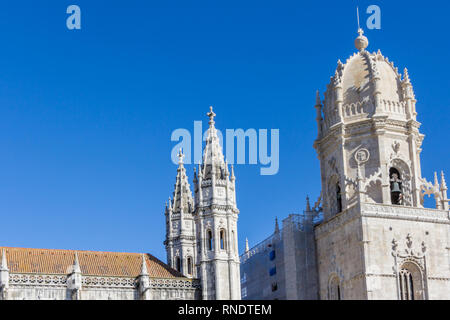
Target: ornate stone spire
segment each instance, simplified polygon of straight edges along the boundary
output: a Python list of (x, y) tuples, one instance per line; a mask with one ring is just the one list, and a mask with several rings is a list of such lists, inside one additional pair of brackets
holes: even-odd
[(275, 219), (275, 234), (278, 234), (280, 231), (277, 216)]
[(75, 273), (81, 273), (81, 270), (78, 257), (77, 252), (75, 252), (75, 255), (74, 259), (72, 272)]
[(402, 80), (406, 83), (410, 84), (410, 80), (409, 75), (407, 68), (404, 68), (404, 80)]
[(230, 179), (232, 182), (235, 181), (234, 167), (235, 166), (231, 165), (231, 174)]
[(316, 112), (316, 118), (318, 129), (318, 136), (320, 137), (322, 134), (322, 125), (321, 123), (323, 119), (322, 116), (322, 104), (319, 90), (317, 90), (316, 93), (316, 102), (315, 106)]
[(142, 254), (141, 271), (140, 275), (143, 276), (148, 276), (149, 274), (147, 268), (147, 266), (145, 256), (146, 255)]
[(438, 191), (439, 189), (439, 184), (438, 179), (437, 172), (434, 172), (434, 186)]
[(223, 154), (222, 149), (219, 138), (217, 134), (217, 130), (214, 125), (215, 123), (214, 119), (216, 115), (213, 111), (212, 107), (210, 107), (210, 112), (206, 113), (209, 118), (209, 128), (207, 133), (206, 144), (203, 155), (202, 168), (202, 174), (204, 180), (208, 180), (212, 178), (212, 173), (214, 173), (216, 177), (220, 179), (224, 179), (225, 169), (225, 163)]
[(307, 212), (311, 211), (310, 200), (308, 195), (306, 198), (306, 210)]
[(316, 92), (316, 106), (321, 105), (320, 91), (318, 89)]
[(441, 183), (440, 188), (441, 186), (441, 191), (444, 190), (448, 190), (447, 187), (445, 179), (444, 173), (445, 172), (441, 171)]
[(177, 170), (177, 174), (176, 181), (173, 194), (172, 208), (171, 209), (173, 213), (191, 213), (193, 209), (193, 201), (192, 194), (186, 173), (186, 170), (183, 163), (184, 155), (181, 149), (178, 154), (179, 162), (178, 160), (179, 166)]
[(249, 251), (249, 245), (248, 238), (246, 238), (245, 247), (245, 253), (248, 253)]
[(148, 288), (149, 290), (150, 284), (149, 274), (148, 272), (146, 263), (145, 254), (142, 254), (141, 257), (142, 257), (141, 268), (141, 272), (138, 278), (139, 287), (140, 299), (143, 300), (149, 300), (150, 298), (150, 294)]

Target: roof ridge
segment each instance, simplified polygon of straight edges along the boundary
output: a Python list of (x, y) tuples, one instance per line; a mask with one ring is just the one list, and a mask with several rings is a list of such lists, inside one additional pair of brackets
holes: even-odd
[(31, 250), (39, 250), (56, 251), (77, 252), (82, 252), (103, 253), (110, 253), (127, 254), (131, 254), (141, 255), (143, 254), (150, 255), (152, 254), (140, 252), (131, 252), (111, 251), (101, 251), (89, 250), (69, 249), (60, 249), (42, 248), (38, 248), (20, 247), (16, 247), (0, 246), (0, 248), (10, 249)]

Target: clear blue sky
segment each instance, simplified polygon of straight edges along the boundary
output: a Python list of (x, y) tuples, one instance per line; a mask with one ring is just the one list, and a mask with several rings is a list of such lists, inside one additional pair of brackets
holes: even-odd
[[(356, 33), (355, 5), (359, 5), (362, 12), (370, 4), (380, 5), (382, 12), (381, 30), (366, 31), (371, 51), (379, 49), (402, 70), (408, 67), (417, 98), (418, 120), (423, 124), (421, 131), (426, 134), (422, 155), (422, 174), (431, 181), (434, 170), (445, 170), (450, 183), (448, 135), (450, 118), (449, 5), (446, 1), (245, 1), (98, 1), (15, 0), (2, 3), (0, 10), (0, 245), (12, 246), (139, 252), (149, 252), (166, 261), (163, 243), (165, 234), (164, 203), (173, 190), (177, 168), (170, 160), (172, 130), (179, 128), (193, 129), (193, 120), (205, 120), (209, 105), (215, 105), (217, 128), (280, 128), (280, 172), (273, 176), (260, 176), (259, 166), (241, 165), (236, 168), (238, 206), (241, 212), (238, 233), (241, 252), (248, 236), (251, 246), (273, 232), (275, 215), (281, 218), (303, 210), (307, 193), (315, 200), (320, 193), (319, 164), (312, 145), (317, 133), (314, 106), (316, 89), (324, 90), (340, 58), (343, 62), (355, 51), (353, 43)], [(82, 30), (70, 32), (66, 27), (66, 7), (71, 4), (80, 5), (82, 13)], [(188, 166), (189, 177), (192, 182), (192, 166)]]

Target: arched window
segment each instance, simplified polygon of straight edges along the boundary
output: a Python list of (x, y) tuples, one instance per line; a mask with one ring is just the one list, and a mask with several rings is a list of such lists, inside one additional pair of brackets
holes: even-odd
[(339, 277), (335, 275), (333, 275), (329, 281), (328, 294), (328, 296), (329, 300), (341, 300), (341, 289)]
[(400, 300), (424, 300), (424, 291), (422, 278), (422, 274), (419, 268), (414, 263), (408, 262), (401, 267), (399, 274), (399, 282)]
[(221, 229), (220, 232), (220, 249), (222, 250), (226, 250), (226, 233), (224, 229)]
[(182, 271), (181, 268), (181, 259), (178, 255), (176, 258), (176, 270), (180, 272)]
[(401, 177), (399, 171), (395, 168), (390, 168), (389, 172), (390, 182), (391, 199), (391, 203), (395, 205), (399, 205), (403, 204), (403, 199), (402, 182)]
[(208, 250), (213, 250), (213, 241), (212, 232), (213, 231), (209, 230), (207, 232), (207, 246)]
[(341, 189), (339, 183), (337, 183), (336, 186), (336, 193), (337, 209), (337, 213), (340, 213), (342, 210), (342, 200)]
[(192, 265), (192, 258), (190, 257), (187, 258), (187, 263), (188, 275), (192, 275), (193, 266)]
[(232, 232), (232, 240), (231, 238), (232, 248), (235, 253), (236, 252), (236, 248), (235, 233), (233, 229)]

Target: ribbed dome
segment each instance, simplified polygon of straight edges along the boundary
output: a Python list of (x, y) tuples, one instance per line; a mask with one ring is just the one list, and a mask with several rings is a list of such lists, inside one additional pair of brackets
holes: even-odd
[[(353, 55), (343, 64), (340, 60), (339, 62), (334, 77), (332, 77), (325, 93), (325, 97), (323, 110), (325, 130), (335, 124), (341, 121), (347, 123), (366, 119), (372, 117), (376, 112), (398, 120), (405, 120), (409, 118), (408, 113), (406, 99), (414, 99), (412, 88), (405, 68), (405, 79), (403, 80), (394, 64), (382, 55), (380, 51), (369, 53), (361, 43), (361, 39), (354, 44), (361, 50)], [(362, 37), (361, 34), (357, 39)]]
[(379, 85), (380, 85), (381, 98), (389, 101), (400, 102), (402, 98), (401, 76), (398, 72), (388, 60), (382, 56), (380, 52), (371, 54), (367, 52), (360, 52), (351, 57), (343, 67), (342, 75), (343, 103), (345, 105), (369, 100), (373, 95), (375, 91), (373, 77), (380, 77)]

